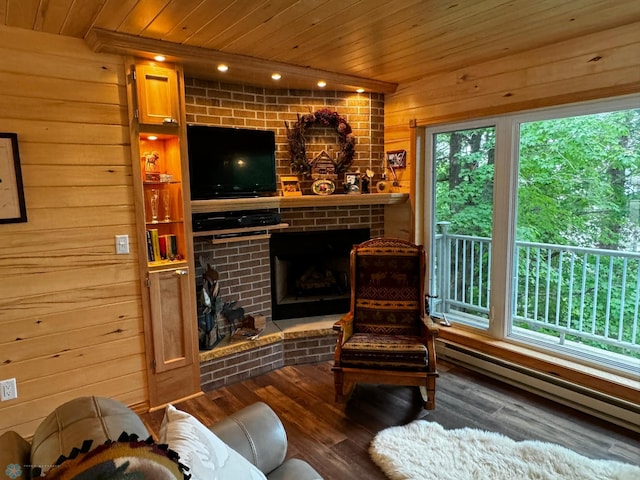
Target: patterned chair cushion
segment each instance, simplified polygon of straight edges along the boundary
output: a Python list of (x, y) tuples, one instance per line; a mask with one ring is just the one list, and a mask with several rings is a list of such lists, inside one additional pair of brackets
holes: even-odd
[(342, 345), (341, 362), (342, 367), (374, 368), (395, 370), (418, 371), (425, 371), (428, 363), (427, 349), (419, 337), (403, 335), (390, 336), (381, 334), (365, 333), (355, 333)]
[(356, 260), (355, 297), (354, 332), (394, 335), (419, 335), (420, 331), (420, 287), (420, 251), (414, 246), (398, 246), (380, 241), (373, 246), (358, 249)]

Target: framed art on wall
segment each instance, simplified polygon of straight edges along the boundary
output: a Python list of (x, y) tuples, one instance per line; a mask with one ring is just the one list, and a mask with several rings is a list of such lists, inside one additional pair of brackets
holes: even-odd
[(0, 133), (0, 223), (15, 223), (27, 221), (26, 210), (20, 164), (18, 145), (17, 134), (13, 133)]
[(397, 168), (401, 169), (406, 167), (406, 150), (397, 150), (393, 151), (387, 151), (387, 160), (389, 168), (393, 169)]

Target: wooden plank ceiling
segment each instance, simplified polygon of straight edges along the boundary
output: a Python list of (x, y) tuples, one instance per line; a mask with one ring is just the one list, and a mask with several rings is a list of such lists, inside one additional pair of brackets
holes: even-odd
[[(4, 25), (87, 39), (93, 50), (146, 56), (164, 52), (169, 60), (182, 61), (188, 73), (273, 87), (272, 71), (282, 72), (284, 85), (294, 88), (314, 88), (315, 81), (324, 76), (332, 89), (350, 89), (360, 83), (370, 90), (392, 92), (397, 85), (440, 73), (615, 27), (640, 21), (640, 0), (270, 0), (0, 0), (0, 18)], [(230, 68), (224, 77), (213, 68), (223, 60)]]

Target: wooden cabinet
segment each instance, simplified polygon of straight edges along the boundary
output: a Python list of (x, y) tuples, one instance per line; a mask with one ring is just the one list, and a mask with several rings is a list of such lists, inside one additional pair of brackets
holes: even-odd
[(194, 327), (191, 316), (187, 316), (191, 310), (191, 297), (189, 292), (192, 287), (188, 267), (149, 272), (150, 305), (153, 334), (153, 349), (155, 372), (160, 373), (177, 368), (186, 367), (192, 363), (192, 353), (194, 345), (194, 339), (193, 335)]
[(200, 385), (195, 288), (192, 242), (191, 218), (184, 106), (183, 75), (179, 67), (161, 65), (130, 58), (128, 62), (130, 69), (128, 88), (134, 187), (141, 276), (149, 400), (151, 409), (200, 393)]
[(135, 68), (135, 77), (137, 92), (138, 110), (137, 112), (140, 124), (171, 125), (180, 123), (180, 107), (178, 91), (180, 87), (178, 80), (178, 73), (176, 69), (154, 64), (138, 63)]

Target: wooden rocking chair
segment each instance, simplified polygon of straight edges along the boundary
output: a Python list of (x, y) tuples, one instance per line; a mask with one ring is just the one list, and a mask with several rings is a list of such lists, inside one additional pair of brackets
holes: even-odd
[(377, 238), (362, 243), (353, 247), (350, 256), (351, 290), (351, 310), (334, 325), (334, 329), (339, 330), (333, 365), (336, 401), (346, 401), (356, 383), (388, 384), (420, 387), (425, 409), (430, 410), (435, 408), (435, 382), (438, 375), (436, 368), (435, 339), (438, 333), (438, 327), (425, 313), (425, 255), (423, 247), (406, 241), (386, 238)]

